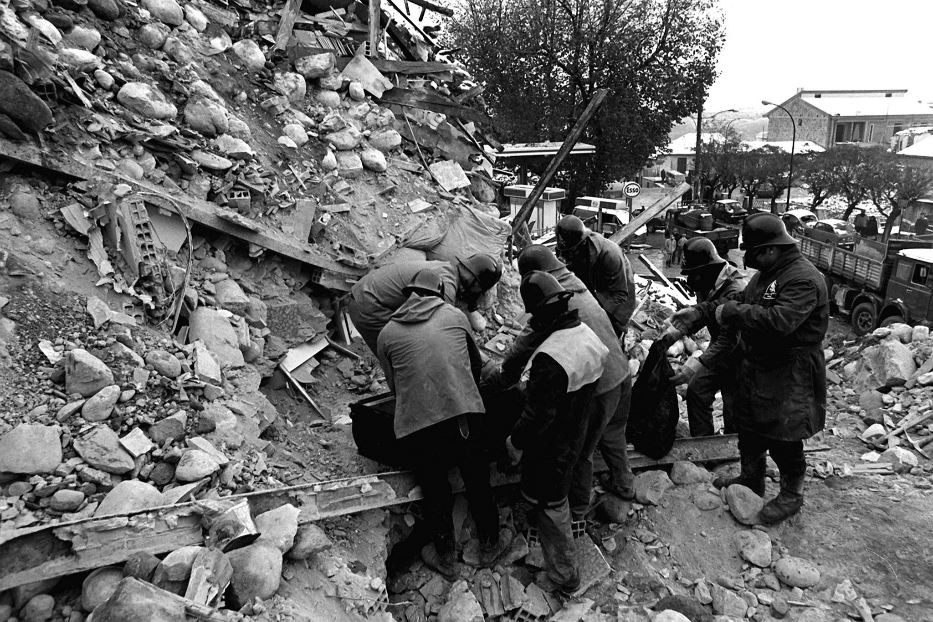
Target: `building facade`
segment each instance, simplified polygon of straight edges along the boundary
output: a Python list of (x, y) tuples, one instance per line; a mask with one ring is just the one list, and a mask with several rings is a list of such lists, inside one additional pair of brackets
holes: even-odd
[[(837, 144), (846, 143), (876, 144), (890, 147), (894, 135), (910, 127), (933, 125), (933, 107), (908, 97), (905, 89), (884, 90), (801, 90), (782, 104), (790, 113), (796, 126), (796, 141), (812, 141), (827, 149)], [(784, 111), (775, 107), (765, 115), (768, 119), (768, 141), (790, 141), (793, 135), (792, 121)]]

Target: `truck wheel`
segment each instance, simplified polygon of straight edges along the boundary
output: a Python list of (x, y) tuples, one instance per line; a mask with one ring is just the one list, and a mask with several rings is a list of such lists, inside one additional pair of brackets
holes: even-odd
[(851, 323), (857, 336), (862, 336), (873, 331), (877, 323), (877, 314), (874, 303), (868, 302), (862, 302), (855, 306), (852, 312), (851, 319)]

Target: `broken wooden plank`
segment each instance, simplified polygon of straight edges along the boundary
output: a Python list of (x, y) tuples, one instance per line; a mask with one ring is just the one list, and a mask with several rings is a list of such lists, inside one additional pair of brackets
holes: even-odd
[(144, 181), (126, 177), (117, 172), (103, 170), (80, 162), (66, 155), (58, 155), (26, 143), (15, 143), (0, 136), (0, 157), (42, 168), (76, 179), (87, 180), (93, 179), (127, 184), (146, 201), (173, 213), (183, 209), (187, 218), (199, 224), (303, 263), (317, 269), (316, 273), (312, 271), (312, 281), (325, 287), (348, 292), (352, 282), (364, 274), (365, 270), (350, 267), (333, 260), (311, 252), (307, 245), (303, 245), (284, 233), (257, 221), (240, 217), (249, 223), (249, 228), (228, 220), (233, 213), (214, 204)]
[(668, 294), (681, 308), (686, 307), (691, 305), (690, 301), (674, 285), (666, 276), (643, 255), (639, 254), (638, 258), (645, 266), (653, 276), (659, 280), (669, 289)]
[[(369, 59), (380, 72), (410, 75), (451, 73), (457, 68), (452, 64), (434, 61), (398, 60), (373, 57)], [(316, 47), (298, 45), (289, 48), (290, 55), (293, 61), (312, 54), (333, 53), (333, 50)], [(353, 56), (336, 56), (336, 68), (341, 71), (352, 60)]]
[(512, 220), (512, 236), (526, 223), (538, 201), (569, 153), (582, 136), (584, 130), (608, 94), (608, 89), (598, 89), (572, 128), (558, 151), (548, 164), (544, 172), (525, 201)]
[(287, 0), (286, 4), (282, 11), (277, 33), (275, 39), (275, 43), (273, 47), (273, 52), (280, 50), (285, 50), (292, 33), (293, 28), (301, 8), (301, 0)]
[(485, 90), (485, 85), (476, 85), (465, 92), (453, 97), (454, 101), (460, 104), (464, 104), (469, 101), (482, 94)]
[(495, 122), (491, 117), (477, 110), (455, 103), (454, 101), (433, 93), (416, 91), (397, 87), (385, 92), (378, 102), (384, 104), (392, 104), (438, 112), (449, 116), (485, 124), (489, 126), (494, 126)]
[(381, 30), (380, 26), (381, 6), (381, 0), (368, 0), (368, 39), (370, 56), (374, 58), (379, 57), (378, 48)]

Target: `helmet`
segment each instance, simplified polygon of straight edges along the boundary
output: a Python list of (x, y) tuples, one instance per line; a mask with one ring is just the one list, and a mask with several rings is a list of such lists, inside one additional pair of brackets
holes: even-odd
[(409, 283), (403, 289), (404, 295), (410, 295), (414, 292), (426, 295), (431, 295), (443, 297), (444, 286), (440, 276), (437, 272), (427, 268), (421, 270), (414, 275)]
[(526, 247), (518, 256), (518, 269), (520, 274), (523, 275), (534, 270), (538, 270), (548, 272), (564, 267), (564, 265), (554, 254), (550, 249), (543, 245), (537, 244), (533, 244)]
[(521, 283), (520, 292), (526, 312), (534, 314), (539, 311), (547, 305), (555, 302), (568, 300), (573, 294), (563, 288), (552, 274), (541, 271), (532, 271), (525, 275)]
[(683, 247), (683, 265), (681, 271), (684, 275), (707, 266), (724, 264), (725, 260), (719, 255), (712, 241), (704, 237), (694, 237), (686, 242)]
[(477, 253), (463, 260), (457, 260), (476, 280), (484, 291), (489, 289), (498, 282), (502, 274), (502, 266), (494, 257), (488, 254), (481, 253)]
[(789, 235), (783, 222), (777, 215), (768, 213), (756, 213), (745, 218), (742, 228), (742, 239), (741, 250), (748, 250), (771, 245), (793, 245), (797, 243), (795, 239)]
[(583, 222), (579, 217), (572, 215), (566, 215), (558, 223), (556, 231), (558, 247), (559, 250), (566, 249), (573, 249), (583, 240), (585, 232), (585, 227)]

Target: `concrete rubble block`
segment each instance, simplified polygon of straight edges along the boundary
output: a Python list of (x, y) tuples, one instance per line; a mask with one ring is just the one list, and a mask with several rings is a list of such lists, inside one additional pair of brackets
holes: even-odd
[(156, 488), (150, 484), (136, 480), (126, 480), (117, 484), (104, 498), (100, 503), (94, 513), (95, 516), (102, 516), (112, 514), (122, 514), (162, 506), (162, 493)]
[(0, 473), (33, 474), (52, 473), (62, 461), (61, 429), (55, 426), (21, 423), (0, 438)]
[(109, 418), (121, 395), (121, 390), (119, 386), (114, 384), (104, 387), (90, 398), (86, 400), (81, 410), (82, 417), (89, 422), (98, 422), (103, 421)]
[(307, 523), (299, 526), (295, 537), (293, 546), (287, 551), (287, 558), (295, 560), (307, 559), (313, 555), (330, 549), (334, 545), (322, 528), (313, 523)]
[(163, 24), (157, 22), (142, 25), (138, 30), (135, 37), (138, 42), (149, 49), (158, 50), (162, 48), (170, 32), (168, 28)]
[(257, 598), (264, 600), (272, 597), (279, 588), (282, 569), (282, 555), (279, 549), (266, 542), (256, 542), (248, 546), (226, 553), (233, 569), (233, 574), (226, 594), (228, 606), (238, 609)]
[(169, 553), (156, 568), (153, 574), (153, 583), (158, 586), (168, 582), (174, 583), (187, 581), (191, 574), (192, 567), (196, 558), (204, 548), (200, 546), (184, 546)]
[(343, 87), (346, 81), (338, 72), (332, 72), (324, 76), (318, 78), (318, 86), (323, 90), (340, 91)]
[[(227, 134), (222, 134), (215, 139), (213, 144), (217, 149), (221, 151), (227, 156), (234, 159), (247, 161), (255, 158), (255, 152), (248, 142), (229, 133), (233, 131), (231, 124)], [(228, 121), (231, 119), (228, 114)]]
[(395, 129), (389, 128), (381, 128), (372, 132), (368, 138), (369, 144), (373, 147), (384, 153), (388, 153), (400, 147), (402, 140), (401, 135)]
[(741, 523), (747, 525), (754, 525), (757, 521), (757, 517), (764, 504), (763, 499), (746, 487), (738, 484), (734, 484), (723, 490), (723, 497), (735, 519)]
[(125, 449), (135, 458), (146, 454), (156, 446), (152, 442), (140, 428), (136, 427), (120, 439), (121, 446)]
[(674, 485), (672, 481), (664, 471), (658, 470), (652, 470), (637, 474), (635, 480), (635, 490), (636, 498), (640, 503), (654, 505), (658, 504), (665, 491)]
[(50, 509), (62, 512), (76, 512), (85, 501), (85, 494), (79, 490), (61, 489), (53, 494), (50, 500)]
[(361, 143), (363, 137), (361, 132), (351, 125), (335, 132), (329, 133), (324, 136), (324, 141), (331, 144), (339, 151), (349, 151), (358, 147)]
[(120, 440), (116, 433), (105, 425), (98, 424), (83, 435), (73, 441), (73, 447), (82, 458), (90, 465), (107, 473), (116, 474), (128, 473), (136, 467), (132, 456), (120, 445)]
[(251, 129), (247, 123), (232, 113), (228, 111), (228, 126), (229, 124), (228, 134), (247, 143), (249, 143), (252, 139)]
[(305, 77), (299, 73), (289, 72), (276, 73), (273, 77), (273, 88), (282, 95), (285, 95), (290, 102), (294, 103), (303, 101), (306, 95), (306, 86)]
[(483, 622), (484, 617), (482, 608), (466, 582), (461, 580), (453, 584), (448, 594), (447, 600), (438, 613), (436, 622)]
[(137, 578), (142, 581), (150, 582), (156, 568), (161, 562), (159, 558), (152, 554), (147, 552), (137, 552), (132, 555), (123, 566), (123, 572), (125, 576)]
[(142, 7), (149, 11), (152, 16), (166, 24), (174, 27), (181, 26), (184, 21), (184, 13), (180, 5), (174, 0), (142, 0)]
[(115, 342), (108, 347), (108, 351), (115, 362), (122, 363), (136, 367), (143, 367), (145, 363), (143, 358), (133, 350), (120, 342)]
[(332, 150), (328, 150), (321, 162), (321, 168), (326, 172), (330, 172), (336, 170), (338, 166), (337, 160), (335, 155)]
[(93, 622), (186, 622), (185, 605), (181, 602), (170, 598), (163, 592), (154, 586), (131, 577), (126, 577), (117, 586), (113, 594), (94, 611)]
[(184, 437), (187, 425), (187, 414), (182, 411), (180, 411), (162, 419), (154, 424), (148, 429), (147, 434), (152, 441), (157, 445), (162, 446), (166, 441), (173, 442), (179, 440)]
[(353, 81), (349, 82), (348, 89), (348, 93), (351, 98), (356, 101), (362, 101), (365, 99), (366, 95), (362, 85), (359, 81)]
[(299, 145), (293, 140), (290, 137), (282, 135), (277, 139), (277, 143), (288, 149), (297, 150)]
[(186, 65), (192, 62), (195, 58), (194, 51), (179, 38), (169, 36), (166, 40), (162, 49), (170, 58), (180, 65)]
[(19, 618), (24, 622), (45, 622), (52, 617), (55, 607), (55, 598), (48, 594), (38, 594), (30, 599), (19, 612)]
[(124, 577), (123, 569), (115, 567), (104, 567), (93, 571), (86, 577), (82, 583), (81, 606), (84, 611), (92, 612), (112, 596), (120, 582)]
[(914, 374), (916, 367), (911, 350), (905, 345), (896, 339), (887, 339), (876, 345), (865, 349), (862, 353), (862, 358), (856, 380), (856, 390), (872, 389), (897, 384), (902, 384)]
[(193, 353), (194, 359), (194, 371), (199, 380), (217, 386), (221, 385), (223, 381), (223, 376), (220, 366), (214, 357), (204, 344), (200, 341), (195, 341)]
[(295, 68), (297, 72), (307, 79), (315, 79), (329, 74), (334, 69), (336, 62), (335, 55), (329, 53), (315, 54), (302, 57), (295, 62)]
[(202, 437), (193, 437), (187, 440), (188, 448), (200, 450), (212, 456), (221, 467), (226, 466), (230, 461), (224, 453), (218, 449), (209, 441)]
[(280, 507), (258, 515), (254, 520), (255, 525), (260, 534), (259, 541), (268, 542), (280, 550), (283, 554), (287, 552), (293, 547), (298, 528), (299, 509), (289, 504)]
[(878, 462), (890, 463), (896, 473), (905, 473), (918, 466), (919, 462), (915, 454), (909, 450), (903, 447), (893, 447), (884, 451), (878, 459)]
[(212, 455), (200, 450), (190, 449), (183, 453), (176, 467), (175, 474), (176, 479), (181, 482), (193, 482), (209, 476), (220, 469), (220, 465)]
[(184, 120), (191, 128), (208, 137), (212, 137), (224, 134), (229, 130), (229, 123), (226, 109), (223, 104), (207, 97), (197, 97), (188, 101), (184, 111)]
[(673, 464), (670, 476), (672, 483), (679, 485), (687, 485), (711, 482), (713, 475), (708, 470), (689, 461), (678, 461)]
[(177, 108), (165, 98), (163, 94), (155, 88), (142, 82), (126, 82), (117, 93), (117, 101), (133, 112), (150, 119), (159, 120), (167, 120), (174, 119), (177, 115)]
[(234, 313), (241, 315), (248, 305), (250, 300), (249, 297), (235, 280), (231, 279), (225, 279), (216, 283), (214, 296), (218, 305)]
[(791, 587), (798, 587), (804, 589), (816, 586), (820, 580), (821, 574), (818, 568), (814, 564), (807, 560), (801, 558), (788, 556), (789, 557), (783, 557), (775, 562), (773, 566), (774, 573), (782, 583)]
[(772, 561), (772, 545), (770, 536), (766, 532), (754, 529), (737, 532), (734, 537), (734, 541), (742, 558), (750, 563), (762, 568), (766, 568), (770, 566)]
[(905, 344), (910, 343), (912, 339), (913, 328), (909, 325), (905, 323), (893, 323), (888, 326), (891, 332), (890, 337), (900, 341)]
[(350, 178), (358, 177), (363, 171), (363, 164), (361, 158), (354, 152), (346, 151), (336, 153), (338, 167), (337, 170), (341, 177)]
[(244, 64), (250, 71), (257, 72), (264, 68), (266, 60), (262, 51), (256, 42), (251, 39), (244, 39), (234, 43), (232, 47), (234, 53)]
[(362, 150), (360, 156), (363, 166), (367, 169), (376, 172), (385, 172), (387, 169), (387, 163), (384, 154), (379, 150), (372, 147), (367, 147)]
[(710, 587), (712, 598), (712, 606), (713, 610), (716, 614), (741, 619), (745, 618), (748, 608), (746, 601), (734, 591), (711, 582)]
[(235, 367), (242, 367), (245, 363), (239, 348), (236, 333), (225, 315), (216, 310), (203, 307), (198, 307), (189, 318), (189, 342), (201, 340), (216, 358), (222, 368)]
[(927, 341), (930, 337), (931, 334), (929, 326), (920, 325), (912, 327), (911, 340), (912, 343), (921, 343)]
[(68, 352), (65, 357), (65, 392), (70, 395), (76, 393), (80, 394), (84, 397), (90, 397), (106, 386), (114, 384), (113, 373), (105, 363), (82, 348), (77, 348)]

